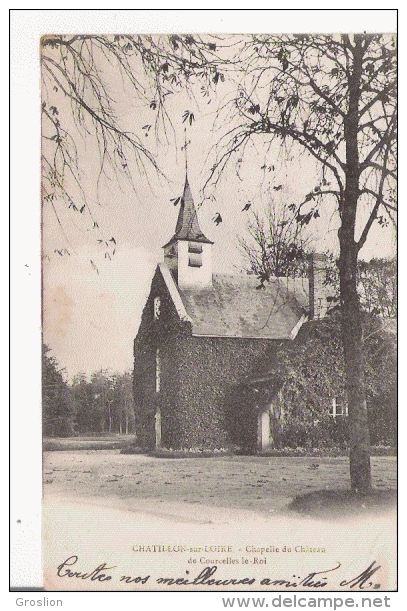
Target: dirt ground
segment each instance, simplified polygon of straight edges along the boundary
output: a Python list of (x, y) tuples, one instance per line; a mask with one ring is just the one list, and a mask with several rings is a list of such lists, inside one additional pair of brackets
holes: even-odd
[[(348, 489), (349, 467), (347, 458), (275, 457), (237, 456), (175, 459), (120, 454), (118, 450), (78, 450), (80, 451), (44, 452), (44, 499), (56, 495), (79, 499), (94, 498), (101, 502), (137, 510), (148, 509), (158, 514), (166, 507), (166, 513), (171, 512), (170, 505), (179, 517), (199, 514), (199, 506), (205, 507), (206, 518), (208, 506), (212, 508), (213, 518), (225, 511), (244, 514), (253, 512), (264, 517), (274, 513), (301, 510), (303, 515), (314, 510), (298, 504), (298, 498), (312, 496), (318, 493)], [(373, 482), (375, 488), (386, 501), (386, 505), (393, 504), (396, 485), (396, 459), (392, 457), (376, 457), (372, 459)], [(358, 509), (363, 513), (373, 508), (366, 503), (360, 503)], [(289, 506), (297, 498), (297, 505)], [(318, 509), (313, 501), (312, 508)]]
[[(345, 490), (348, 486), (348, 460), (344, 458), (319, 458), (224, 456), (209, 458), (160, 458), (142, 455), (120, 454), (120, 450), (88, 450), (44, 452), (43, 542), (44, 580), (46, 590), (162, 589), (157, 580), (162, 577), (197, 575), (209, 561), (229, 562), (231, 557), (236, 566), (220, 566), (217, 574), (224, 576), (256, 577), (256, 590), (264, 576), (288, 577), (340, 566), (329, 588), (340, 589), (339, 582), (356, 576), (374, 561), (380, 564), (379, 589), (394, 590), (396, 582), (396, 521), (394, 491), (396, 484), (396, 460), (391, 457), (372, 458), (375, 495), (369, 500), (351, 498)], [(61, 576), (58, 568), (65, 559), (75, 562), (74, 570), (87, 575), (103, 563), (112, 568), (112, 582)], [(155, 544), (186, 547), (181, 553), (143, 553)], [(257, 557), (250, 550), (274, 545), (287, 547), (288, 553), (275, 553)], [(145, 586), (120, 580), (125, 576), (151, 576)], [(302, 546), (321, 547), (322, 553), (295, 553)], [(228, 546), (228, 552), (217, 552), (219, 544)]]

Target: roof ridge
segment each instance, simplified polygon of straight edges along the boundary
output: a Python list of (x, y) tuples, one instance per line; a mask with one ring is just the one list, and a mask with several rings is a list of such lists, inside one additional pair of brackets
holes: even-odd
[(167, 266), (163, 263), (159, 263), (158, 268), (160, 271), (169, 292), (179, 317), (181, 320), (192, 323), (192, 319), (188, 314), (176, 284), (170, 271)]

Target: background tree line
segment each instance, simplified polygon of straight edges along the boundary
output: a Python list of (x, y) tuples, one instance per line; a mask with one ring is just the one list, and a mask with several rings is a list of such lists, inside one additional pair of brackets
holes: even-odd
[(57, 361), (51, 354), (48, 347), (44, 345), (42, 363), (43, 427), (43, 436), (56, 437), (66, 437), (83, 434), (102, 433), (110, 433), (131, 434), (135, 432), (132, 385), (132, 374), (128, 372), (119, 374), (103, 370), (92, 374), (89, 380), (83, 373), (77, 374), (69, 384), (66, 380), (64, 374)]

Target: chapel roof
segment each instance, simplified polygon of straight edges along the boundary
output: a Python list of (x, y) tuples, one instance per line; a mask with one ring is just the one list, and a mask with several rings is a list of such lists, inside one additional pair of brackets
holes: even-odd
[(160, 268), (171, 294), (180, 298), (186, 316), (191, 323), (193, 335), (223, 337), (277, 339), (275, 340), (292, 339), (306, 316), (308, 305), (308, 282), (306, 278), (273, 278), (264, 287), (258, 290), (259, 282), (255, 276), (246, 274), (214, 274), (212, 285), (207, 287), (179, 288), (164, 264), (160, 264)]

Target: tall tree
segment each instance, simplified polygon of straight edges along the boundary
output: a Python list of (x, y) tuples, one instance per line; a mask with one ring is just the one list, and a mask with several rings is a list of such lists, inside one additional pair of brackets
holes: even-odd
[(208, 181), (216, 180), (230, 159), (252, 139), (260, 137), (286, 144), (295, 144), (316, 160), (322, 169), (322, 178), (312, 192), (306, 194), (296, 210), (298, 223), (308, 223), (316, 211), (332, 199), (339, 215), (339, 261), (340, 301), (342, 313), (342, 331), (350, 422), (350, 472), (352, 489), (364, 493), (371, 489), (371, 477), (361, 314), (357, 285), (358, 256), (374, 223), (384, 224), (395, 220), (396, 142), (396, 44), (393, 35), (337, 35), (252, 36), (244, 45), (239, 55), (241, 70), (246, 74), (233, 101), (233, 108), (239, 119), (223, 140), (221, 152)]
[(358, 266), (359, 286), (362, 307), (367, 311), (385, 318), (395, 318), (397, 315), (397, 264), (395, 258), (383, 259), (385, 258), (374, 258), (369, 261), (360, 261)]
[(289, 209), (284, 205), (270, 200), (264, 209), (249, 210), (248, 215), (247, 229), (248, 237), (240, 237), (239, 244), (247, 271), (256, 275), (263, 282), (272, 276), (279, 277), (305, 276), (307, 272), (307, 255), (310, 251), (310, 238), (304, 234), (303, 229)]
[(43, 344), (42, 355), (42, 406), (43, 432), (45, 436), (54, 436), (66, 437), (74, 434), (74, 415), (68, 387), (57, 361), (50, 353), (50, 348)]
[(75, 411), (75, 420), (79, 434), (84, 433), (95, 432), (100, 430), (100, 423), (101, 417), (95, 405), (91, 384), (88, 381), (84, 373), (78, 373), (73, 379), (70, 388), (70, 392)]
[(97, 412), (100, 416), (99, 427), (102, 432), (113, 432), (114, 428), (114, 399), (115, 377), (108, 371), (103, 369), (91, 376), (90, 384), (93, 403)]
[(83, 373), (74, 377), (70, 390), (71, 398), (75, 411), (77, 429), (79, 433), (95, 433), (99, 432), (106, 433), (125, 433), (134, 432), (134, 414), (132, 384), (132, 374), (128, 372), (121, 374), (114, 374), (104, 370), (92, 374), (89, 381)]
[(122, 374), (115, 374), (113, 377), (113, 388), (112, 407), (114, 415), (114, 428), (115, 432), (127, 434), (134, 431), (134, 422), (135, 418), (134, 414), (133, 391), (132, 385), (133, 381), (132, 372), (126, 372)]

